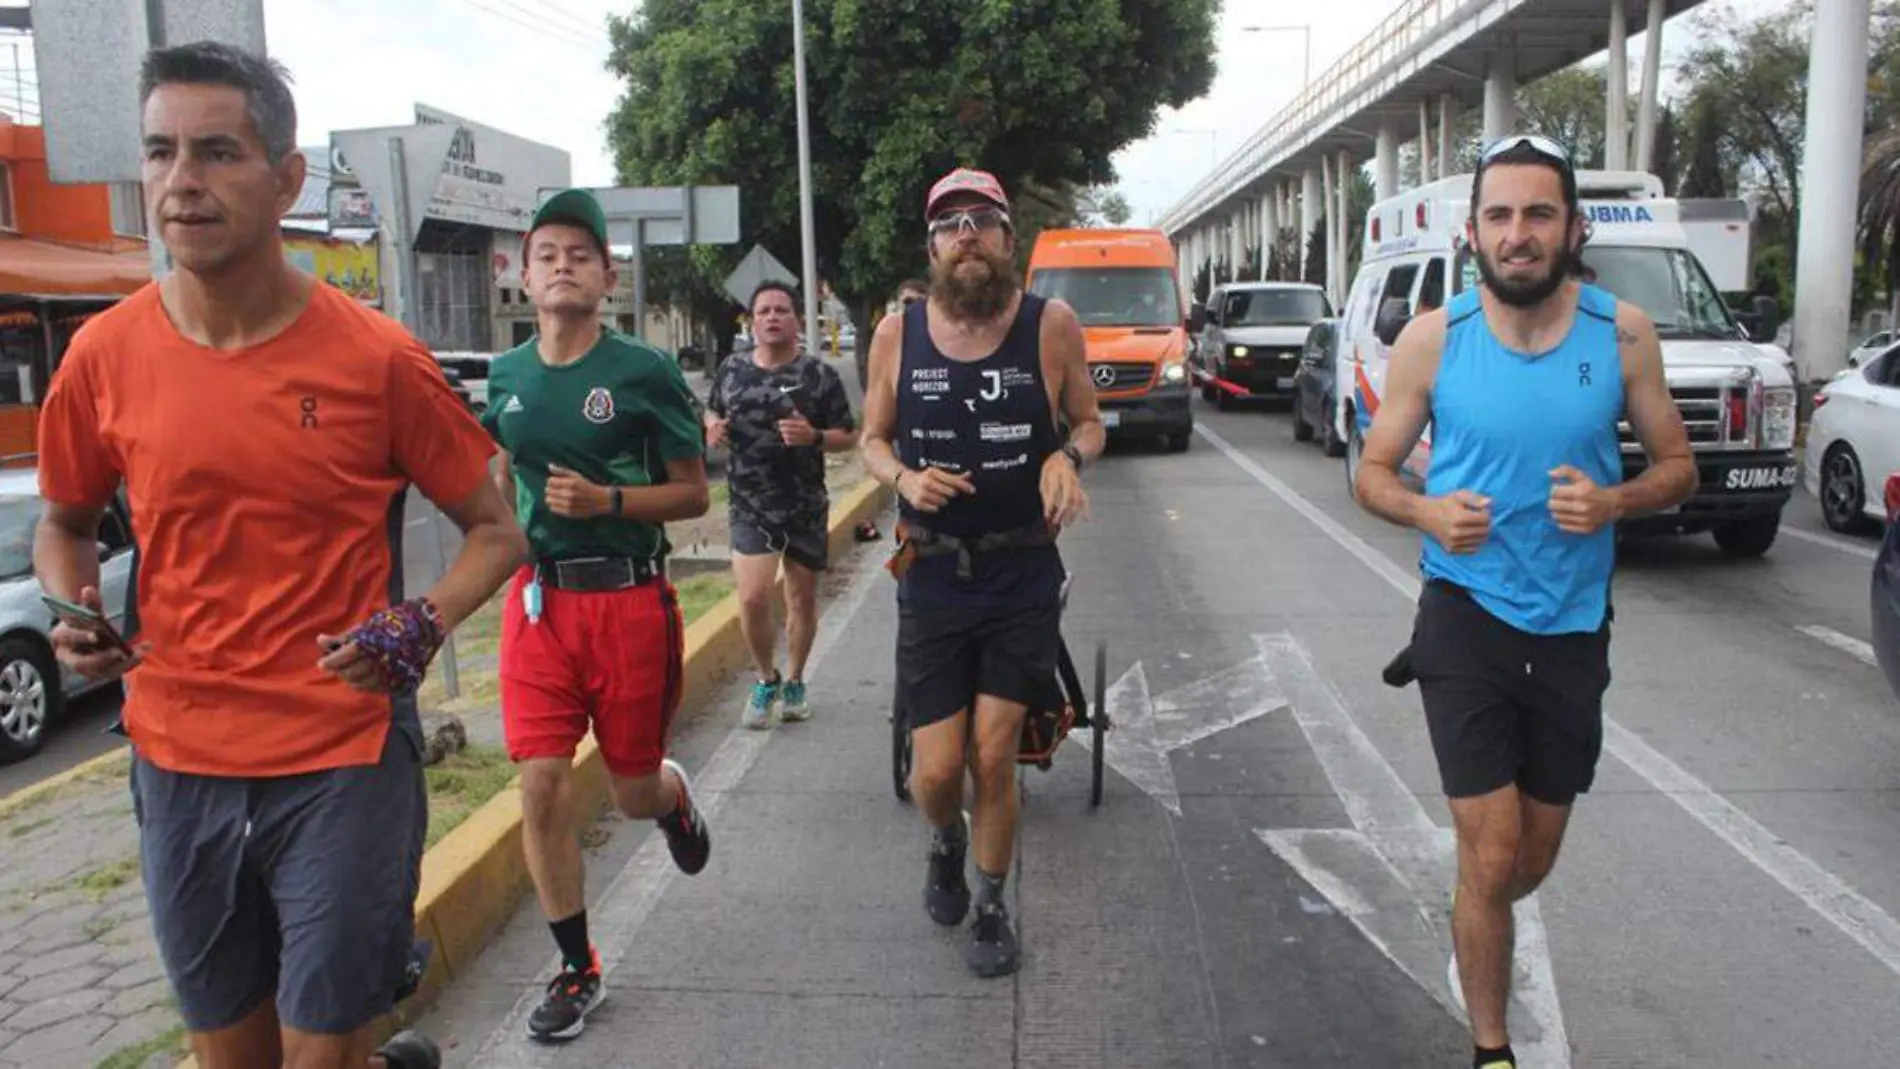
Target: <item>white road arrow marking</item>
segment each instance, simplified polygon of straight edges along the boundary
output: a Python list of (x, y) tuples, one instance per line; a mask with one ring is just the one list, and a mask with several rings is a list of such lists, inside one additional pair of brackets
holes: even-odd
[[(1304, 649), (1289, 635), (1255, 636), (1263, 661), (1307, 738), (1353, 824), (1353, 829), (1278, 830), (1256, 828), (1256, 833), (1388, 957), (1459, 1019), (1467, 1019), (1449, 983), (1447, 965), (1451, 949), (1448, 903), (1456, 875), (1454, 834), (1439, 827), (1353, 720), (1335, 691), (1316, 671)], [(1517, 904), (1513, 996), (1508, 1012), (1513, 1045), (1524, 1065), (1568, 1069), (1569, 1049), (1549, 958), (1546, 934), (1534, 895)]]
[[(1112, 725), (1104, 758), (1108, 765), (1179, 817), (1182, 813), (1170, 756), (1172, 752), (1284, 706), (1285, 701), (1272, 686), (1272, 679), (1262, 658), (1256, 656), (1226, 670), (1153, 697), (1142, 665), (1138, 660), (1105, 692)], [(1092, 746), (1091, 732), (1079, 731), (1069, 735), (1086, 749)]]

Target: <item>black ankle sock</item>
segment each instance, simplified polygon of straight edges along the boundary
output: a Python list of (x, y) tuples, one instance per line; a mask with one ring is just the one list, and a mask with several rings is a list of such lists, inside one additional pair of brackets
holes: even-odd
[(1001, 904), (1007, 875), (992, 875), (976, 867), (977, 884), (976, 905), (979, 908), (993, 902)]
[(947, 847), (960, 847), (966, 845), (968, 840), (968, 829), (960, 812), (950, 824), (935, 829), (934, 837), (936, 842)]
[(562, 920), (551, 922), (549, 926), (562, 955), (564, 964), (571, 969), (583, 971), (591, 967), (592, 961), (591, 947), (588, 939), (586, 910)]
[(1499, 1048), (1474, 1047), (1474, 1068), (1481, 1069), (1486, 1065), (1501, 1060), (1507, 1060), (1511, 1065), (1516, 1066), (1515, 1056), (1508, 1044)]

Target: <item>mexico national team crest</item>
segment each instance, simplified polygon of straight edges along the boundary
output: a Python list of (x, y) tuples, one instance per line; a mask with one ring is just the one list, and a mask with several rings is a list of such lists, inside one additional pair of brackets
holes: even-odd
[(609, 389), (602, 387), (594, 387), (587, 396), (583, 404), (583, 414), (591, 423), (604, 424), (611, 422), (615, 413), (613, 397)]

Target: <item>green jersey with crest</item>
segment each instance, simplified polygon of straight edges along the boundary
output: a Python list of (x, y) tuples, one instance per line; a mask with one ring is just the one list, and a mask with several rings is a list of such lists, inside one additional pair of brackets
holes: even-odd
[(611, 516), (577, 519), (559, 516), (549, 508), (545, 493), (551, 463), (559, 465), (598, 485), (633, 488), (663, 484), (667, 479), (665, 462), (703, 457), (704, 435), (693, 397), (677, 364), (658, 349), (609, 328), (581, 360), (558, 368), (542, 362), (535, 338), (495, 358), (489, 370), (487, 407), (481, 420), (499, 445), (511, 454), (518, 516), (537, 558), (565, 559), (599, 557), (662, 558), (671, 550), (662, 525)]

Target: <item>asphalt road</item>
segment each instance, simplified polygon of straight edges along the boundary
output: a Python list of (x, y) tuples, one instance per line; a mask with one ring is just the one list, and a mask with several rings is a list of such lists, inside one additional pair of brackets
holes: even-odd
[[(735, 731), (738, 691), (686, 728), (678, 746), (714, 824), (714, 862), (700, 877), (679, 879), (645, 826), (620, 823), (589, 859), (590, 914), (613, 994), (575, 1045), (549, 1052), (522, 1038), (523, 1017), (551, 973), (551, 943), (532, 899), (424, 1024), (459, 1066), (592, 1065), (629, 1050), (655, 1064), (743, 1066), (1283, 1066), (1340, 1063), (1411, 1067), (1468, 1065), (1469, 1047), (1446, 983), (1447, 822), (1415, 691), (1386, 688), (1378, 672), (1410, 635), (1417, 538), (1363, 514), (1349, 499), (1341, 463), (1293, 441), (1285, 413), (1196, 409), (1204, 431), (1185, 455), (1118, 448), (1088, 476), (1097, 519), (1064, 539), (1075, 583), (1064, 632), (1088, 682), (1097, 642), (1107, 645), (1110, 768), (1102, 807), (1087, 806), (1089, 750), (1074, 736), (1049, 771), (1025, 769), (1021, 850), (1011, 884), (1027, 957), (1014, 979), (981, 982), (963, 971), (957, 934), (934, 928), (918, 902), (926, 838), (914, 810), (891, 796), (887, 725), (894, 607), (874, 549), (841, 566), (812, 671), (817, 720), (763, 734)], [(1811, 1063), (1886, 1064), (1900, 1039), (1892, 1008), (1900, 977), (1900, 707), (1864, 654), (1871, 542), (1827, 535), (1805, 499), (1766, 560), (1730, 561), (1706, 537), (1636, 544), (1622, 558), (1607, 743), (1595, 790), (1581, 801), (1558, 873), (1522, 915), (1515, 1036), (1527, 1066), (1767, 1066)]]

